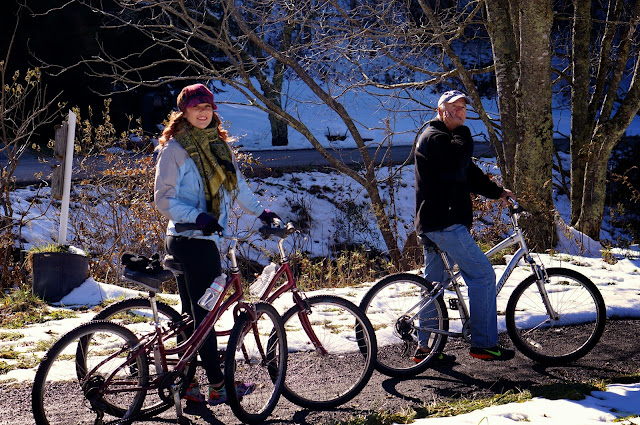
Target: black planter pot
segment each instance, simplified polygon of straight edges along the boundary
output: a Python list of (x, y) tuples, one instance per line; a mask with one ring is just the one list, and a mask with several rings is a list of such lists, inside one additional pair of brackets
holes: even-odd
[(34, 293), (48, 302), (58, 302), (75, 288), (81, 285), (89, 277), (89, 257), (81, 255), (69, 253), (51, 252), (32, 253), (33, 287)]

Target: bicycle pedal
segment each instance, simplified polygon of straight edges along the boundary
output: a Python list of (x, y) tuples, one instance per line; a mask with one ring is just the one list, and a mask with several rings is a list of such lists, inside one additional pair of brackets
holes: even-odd
[(450, 298), (449, 300), (448, 298), (449, 308), (451, 310), (458, 310), (458, 299), (454, 298)]

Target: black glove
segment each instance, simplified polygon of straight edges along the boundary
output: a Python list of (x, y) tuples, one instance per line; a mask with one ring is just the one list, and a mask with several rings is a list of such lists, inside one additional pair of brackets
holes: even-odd
[(203, 235), (208, 236), (214, 233), (222, 233), (223, 229), (218, 222), (216, 218), (206, 213), (200, 213), (196, 219), (196, 223), (203, 233)]
[(265, 209), (263, 213), (258, 216), (259, 219), (265, 223), (271, 225), (269, 226), (273, 226), (275, 223), (276, 225), (276, 220), (280, 222), (282, 222), (282, 221), (279, 216), (275, 213), (267, 209)]

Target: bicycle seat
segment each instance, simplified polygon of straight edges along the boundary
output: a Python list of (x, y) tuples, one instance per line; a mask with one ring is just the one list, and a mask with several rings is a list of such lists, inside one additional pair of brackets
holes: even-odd
[(422, 244), (427, 251), (434, 252), (441, 252), (441, 251), (437, 245), (430, 239), (424, 234), (421, 234), (417, 236), (418, 242)]
[(151, 292), (158, 292), (163, 282), (170, 280), (174, 277), (173, 273), (169, 270), (162, 270), (155, 273), (146, 273), (141, 271), (133, 270), (127, 267), (125, 267), (122, 277), (128, 281), (136, 284)]
[(177, 273), (182, 273), (182, 266), (180, 262), (174, 259), (175, 258), (171, 255), (165, 255), (164, 259), (163, 260), (163, 265), (165, 268)]

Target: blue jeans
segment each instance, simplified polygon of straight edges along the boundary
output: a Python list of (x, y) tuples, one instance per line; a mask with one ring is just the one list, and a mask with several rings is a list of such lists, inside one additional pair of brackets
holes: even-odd
[[(496, 346), (498, 341), (497, 324), (496, 289), (496, 277), (492, 265), (473, 239), (465, 226), (458, 224), (446, 228), (441, 231), (428, 232), (424, 233), (441, 250), (447, 254), (449, 261), (458, 265), (462, 276), (468, 288), (468, 293), (470, 312), (470, 328), (473, 347), (488, 348)], [(425, 247), (425, 270), (424, 277), (428, 280), (434, 282), (444, 282), (447, 278), (442, 257), (432, 249)], [(418, 332), (420, 347), (429, 347), (428, 341), (429, 337), (429, 332)], [(421, 317), (421, 322), (426, 319), (429, 317)]]

